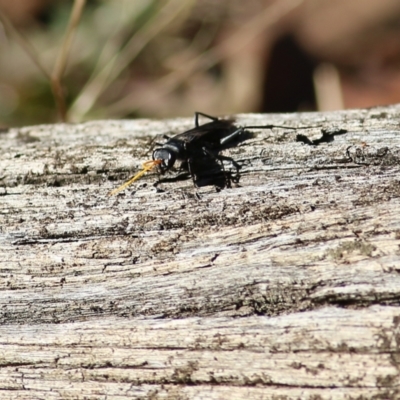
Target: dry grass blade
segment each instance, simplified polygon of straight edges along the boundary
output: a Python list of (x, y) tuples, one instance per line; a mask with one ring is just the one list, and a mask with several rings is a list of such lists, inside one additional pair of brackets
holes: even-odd
[(10, 34), (23, 49), (37, 67), (50, 82), (51, 76), (39, 58), (35, 49), (25, 36), (17, 29), (9, 18), (8, 18), (0, 7), (0, 19), (4, 26), (6, 31)]
[(68, 25), (65, 34), (61, 48), (53, 70), (53, 77), (61, 78), (65, 70), (66, 65), (68, 56), (71, 46), (74, 34), (81, 18), (82, 13), (85, 6), (86, 0), (75, 0)]
[(77, 121), (81, 120), (92, 108), (98, 98), (108, 86), (109, 84), (115, 80), (149, 42), (153, 38), (173, 22), (176, 20), (177, 16), (185, 10), (192, 6), (193, 0), (188, 1), (176, 0), (170, 0), (165, 6), (161, 8), (154, 18), (150, 19), (128, 42), (128, 43), (113, 56), (109, 58), (106, 64), (94, 75), (90, 79), (74, 102), (69, 111), (69, 114), (72, 120)]
[(62, 121), (66, 121), (66, 109), (65, 98), (62, 87), (61, 81), (66, 65), (69, 51), (72, 43), (73, 35), (80, 20), (86, 0), (75, 0), (73, 8), (69, 22), (60, 52), (55, 64), (52, 75), (48, 72), (38, 56), (37, 52), (24, 35), (16, 28), (8, 17), (4, 13), (0, 8), (0, 19), (6, 29), (24, 50), (38, 68), (48, 80), (51, 86), (54, 98), (58, 112)]
[(86, 1), (87, 0), (75, 0), (74, 4), (64, 38), (60, 51), (55, 64), (51, 78), (52, 89), (57, 105), (61, 120), (66, 122), (66, 106), (61, 81), (66, 67), (68, 56), (71, 46), (74, 34), (79, 23)]
[[(286, 15), (302, 4), (305, 0), (290, 0), (282, 1), (280, 0), (275, 2), (262, 13), (258, 14), (240, 27), (237, 32), (232, 35), (227, 39), (196, 57), (186, 62), (178, 69), (163, 77), (155, 84), (157, 88), (156, 92), (158, 97), (167, 95), (182, 83), (186, 79), (197, 71), (205, 70), (214, 66), (219, 62), (234, 53), (239, 52), (252, 40), (262, 32), (276, 23)], [(112, 115), (119, 115), (124, 114), (127, 110), (138, 109), (154, 100), (150, 96), (145, 100), (135, 93), (128, 95), (112, 105), (110, 105), (107, 111)]]

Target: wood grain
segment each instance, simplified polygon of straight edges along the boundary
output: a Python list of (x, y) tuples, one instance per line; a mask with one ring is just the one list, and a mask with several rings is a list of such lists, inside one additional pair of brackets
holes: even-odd
[[(249, 114), (236, 116), (238, 126), (271, 124), (313, 128), (295, 130), (278, 128), (254, 131), (254, 135), (222, 152), (242, 165), (239, 182), (222, 189), (212, 184), (216, 171), (205, 168), (205, 185), (194, 189), (191, 179), (168, 179), (154, 188), (157, 176), (151, 173), (114, 198), (107, 194), (135, 173), (144, 160), (151, 158), (150, 143), (165, 134), (172, 135), (194, 126), (192, 119), (88, 122), (84, 124), (25, 127), (0, 133), (0, 398), (34, 399), (163, 398), (176, 399), (325, 399), (400, 398), (399, 384), (400, 306), (400, 106), (339, 112), (272, 115)], [(321, 128), (338, 133), (316, 147), (295, 140), (301, 133), (312, 141), (322, 137)]]

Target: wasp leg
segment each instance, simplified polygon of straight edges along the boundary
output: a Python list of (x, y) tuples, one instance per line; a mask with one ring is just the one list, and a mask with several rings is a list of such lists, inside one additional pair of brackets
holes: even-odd
[[(151, 142), (151, 146), (150, 150), (153, 150), (155, 146), (159, 146), (162, 147), (165, 143), (156, 142), (155, 140), (157, 139), (155, 139)], [(161, 136), (166, 140), (169, 140), (170, 138), (171, 137), (165, 134)]]
[(231, 187), (231, 183), (232, 179), (226, 172), (224, 166), (223, 161), (229, 161), (236, 169), (236, 179), (232, 181), (238, 181), (239, 179), (239, 171), (241, 167), (235, 160), (230, 157), (221, 155), (219, 154), (215, 155), (205, 147), (202, 148), (202, 149), (205, 155), (206, 155), (215, 160), (216, 160), (220, 161), (221, 169), (223, 174), (224, 174), (227, 185), (227, 187)]
[(187, 161), (187, 166), (188, 170), (193, 182), (194, 187), (197, 188), (198, 186), (196, 182), (196, 176), (193, 171), (193, 169), (192, 162), (193, 162), (191, 158), (188, 158)]
[[(206, 155), (215, 160), (224, 161), (229, 161), (237, 170), (238, 171), (241, 167), (233, 158), (226, 156), (225, 156), (218, 154), (216, 155), (214, 154), (209, 150), (205, 147), (202, 148), (202, 149), (205, 155)], [(221, 163), (222, 165), (222, 169), (223, 167), (223, 163)]]
[[(143, 152), (143, 156), (150, 153), (155, 147), (156, 146), (162, 147), (164, 144), (157, 141), (156, 140), (160, 139), (160, 136), (157, 136), (150, 141), (149, 145), (149, 149), (144, 153)], [(171, 138), (167, 135), (165, 134), (161, 137), (167, 140), (168, 140)]]
[(199, 121), (198, 123), (199, 116), (202, 116), (209, 119), (213, 121), (218, 121), (218, 117), (214, 117), (201, 112), (195, 112), (195, 127), (199, 127)]
[(238, 173), (241, 168), (241, 167), (233, 158), (226, 156), (221, 155), (217, 155), (216, 158), (222, 162), (223, 160), (228, 161), (234, 166)]
[(241, 135), (245, 130), (245, 128), (241, 127), (229, 135), (220, 140), (220, 145), (222, 146), (224, 145), (233, 139)]

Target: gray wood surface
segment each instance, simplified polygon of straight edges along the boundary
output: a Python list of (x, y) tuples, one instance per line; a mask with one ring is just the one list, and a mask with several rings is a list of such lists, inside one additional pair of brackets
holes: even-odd
[[(254, 131), (254, 135), (222, 151), (242, 165), (239, 181), (230, 188), (217, 188), (214, 184), (219, 178), (206, 168), (196, 189), (190, 178), (163, 182), (155, 189), (156, 174), (150, 173), (120, 194), (111, 197), (107, 194), (135, 173), (151, 155), (151, 142), (193, 127), (193, 119), (117, 121), (99, 121), (76, 125), (54, 125), (27, 127), (0, 132), (0, 398), (43, 399), (126, 399), (130, 398), (169, 399), (374, 399), (400, 398), (400, 105), (373, 109), (326, 113), (236, 116), (238, 126), (273, 124), (313, 128), (296, 130), (278, 128)], [(338, 133), (316, 147), (295, 140), (297, 133), (313, 140), (320, 138), (322, 128)], [(234, 167), (226, 161), (227, 174)]]

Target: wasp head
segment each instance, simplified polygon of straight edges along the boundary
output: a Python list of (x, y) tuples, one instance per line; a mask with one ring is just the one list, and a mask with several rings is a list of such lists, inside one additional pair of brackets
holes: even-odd
[(155, 149), (152, 156), (153, 160), (157, 160), (161, 161), (158, 167), (161, 173), (165, 173), (167, 170), (171, 169), (174, 164), (176, 160), (176, 156), (174, 152), (169, 149), (165, 148), (157, 148), (159, 149)]

